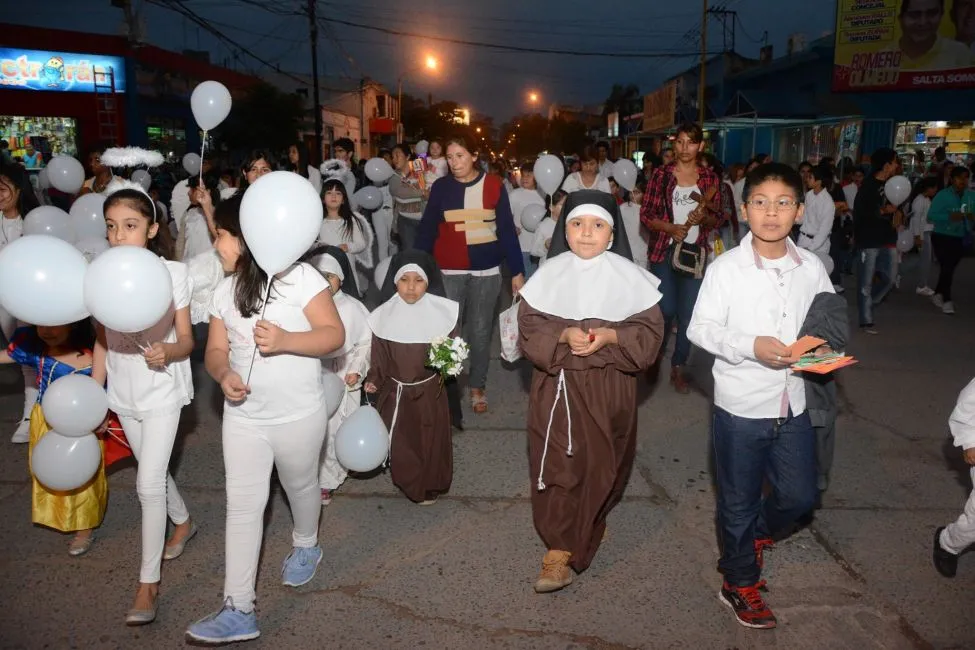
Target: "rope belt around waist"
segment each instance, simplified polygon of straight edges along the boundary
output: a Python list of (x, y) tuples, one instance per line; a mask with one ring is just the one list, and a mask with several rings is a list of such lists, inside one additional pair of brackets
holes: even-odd
[(436, 373), (418, 382), (401, 382), (399, 379), (391, 378), (397, 384), (394, 411), (389, 430), (389, 454), (387, 460), (387, 465), (391, 456), (393, 434), (397, 421), (400, 402), (404, 388), (425, 384), (439, 375)]
[(537, 484), (538, 491), (544, 491), (546, 488), (543, 477), (545, 462), (549, 445), (551, 431), (555, 410), (561, 398), (564, 397), (568, 428), (568, 437), (567, 456), (573, 456), (572, 446), (571, 417), (567, 387), (565, 379), (565, 370), (561, 370), (558, 378), (556, 395), (551, 409), (546, 432), (545, 440)]

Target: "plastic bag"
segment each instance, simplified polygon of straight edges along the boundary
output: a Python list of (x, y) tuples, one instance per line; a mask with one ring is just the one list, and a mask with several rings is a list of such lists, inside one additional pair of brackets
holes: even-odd
[(516, 297), (511, 306), (506, 310), (500, 313), (499, 318), (499, 328), (501, 347), (501, 358), (505, 361), (513, 363), (522, 357), (519, 346), (518, 310), (520, 299)]

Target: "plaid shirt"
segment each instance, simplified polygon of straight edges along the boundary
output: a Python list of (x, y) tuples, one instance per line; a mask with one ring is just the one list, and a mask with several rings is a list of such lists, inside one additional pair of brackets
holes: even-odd
[[(650, 230), (648, 259), (650, 263), (659, 263), (665, 261), (668, 250), (673, 240), (671, 236), (665, 232), (655, 231), (651, 228), (651, 222), (660, 220), (673, 224), (673, 195), (678, 182), (673, 171), (677, 163), (672, 163), (667, 166), (655, 169), (649, 181), (640, 213), (641, 222)], [(699, 178), (697, 184), (701, 194), (705, 196), (714, 188), (715, 194), (713, 201), (717, 207), (715, 214), (718, 220), (713, 229), (701, 224), (696, 244), (708, 247), (708, 237), (712, 230), (719, 227), (727, 219), (721, 207), (722, 202), (719, 196), (721, 180), (714, 172), (699, 165), (698, 170)]]

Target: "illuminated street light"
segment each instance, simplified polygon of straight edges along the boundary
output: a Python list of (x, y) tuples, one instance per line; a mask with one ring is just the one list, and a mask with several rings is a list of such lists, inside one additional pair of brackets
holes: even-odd
[(428, 69), (433, 71), (437, 70), (439, 63), (437, 59), (434, 55), (428, 54), (425, 58), (425, 65)]
[(481, 127), (476, 127), (476, 131), (477, 133), (481, 133)]
[(532, 104), (536, 104), (538, 101), (539, 97), (537, 92), (531, 92), (529, 95), (529, 100)]

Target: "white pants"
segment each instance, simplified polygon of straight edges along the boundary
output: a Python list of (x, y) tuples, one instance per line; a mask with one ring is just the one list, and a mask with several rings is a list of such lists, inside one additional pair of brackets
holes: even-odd
[(967, 501), (963, 512), (956, 521), (948, 525), (941, 534), (940, 541), (941, 547), (953, 554), (957, 555), (964, 551), (967, 547), (975, 543), (975, 466), (970, 469), (973, 483), (973, 489)]
[(264, 528), (264, 515), (269, 497), (272, 468), (276, 466), (279, 480), (288, 498), (294, 522), (292, 546), (309, 548), (317, 546), (321, 506), (317, 475), (318, 465), (327, 423), (327, 411), (324, 404), (318, 411), (298, 421), (275, 425), (262, 425), (239, 419), (224, 418), (222, 439), (225, 465), (227, 500), (225, 551), (226, 567), (224, 598), (231, 597), (235, 608), (245, 612), (253, 611), (255, 598), (255, 585)]
[(168, 469), (181, 413), (176, 411), (171, 414), (141, 417), (120, 416), (119, 419), (134, 456), (138, 462), (137, 477), (137, 491), (142, 508), (142, 563), (140, 573), (140, 583), (158, 583), (166, 535), (167, 515), (177, 525), (184, 523), (190, 518), (186, 506)]
[(335, 452), (335, 437), (340, 427), (347, 417), (353, 413), (361, 405), (361, 390), (346, 392), (342, 403), (336, 413), (328, 422), (323, 458), (319, 475), (319, 484), (322, 489), (335, 490), (346, 480), (348, 473), (338, 461)]
[[(25, 384), (25, 394), (23, 412), (23, 420), (28, 420), (30, 416), (32, 409), (38, 398), (37, 379), (36, 369), (31, 366), (21, 366)], [(18, 322), (16, 318), (1, 308), (0, 309), (0, 329), (4, 338), (8, 344), (12, 341), (13, 333), (21, 323)]]
[(387, 208), (383, 207), (373, 213), (372, 218), (378, 249), (377, 263), (391, 255), (391, 235), (394, 216), (391, 208)]

